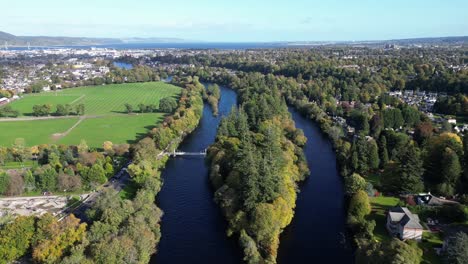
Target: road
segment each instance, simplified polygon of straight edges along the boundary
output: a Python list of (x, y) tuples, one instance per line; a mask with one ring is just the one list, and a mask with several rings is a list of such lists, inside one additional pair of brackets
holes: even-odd
[(84, 200), (82, 204), (76, 208), (72, 210), (65, 210), (61, 219), (72, 213), (77, 217), (86, 222), (89, 220), (86, 215), (86, 210), (92, 207), (92, 206), (100, 195), (107, 190), (112, 189), (117, 190), (115, 191), (120, 192), (131, 179), (127, 171), (127, 167), (133, 162), (128, 162), (120, 171), (111, 178), (110, 178), (108, 182), (101, 187), (99, 191), (95, 191), (89, 194), (88, 198)]

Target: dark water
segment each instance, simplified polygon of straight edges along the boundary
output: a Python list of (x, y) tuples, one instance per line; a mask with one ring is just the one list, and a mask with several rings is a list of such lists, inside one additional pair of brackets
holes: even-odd
[(128, 63), (120, 62), (115, 62), (112, 64), (116, 67), (127, 70), (133, 69), (133, 65)]
[(304, 150), (311, 173), (308, 179), (300, 186), (294, 218), (291, 224), (285, 230), (281, 236), (278, 263), (284, 264), (295, 263), (354, 263), (352, 252), (345, 238), (345, 216), (342, 181), (338, 171), (334, 152), (330, 141), (321, 132), (319, 127), (290, 107), (291, 113), (297, 127), (303, 130), (308, 140)]
[[(213, 200), (213, 192), (208, 179), (208, 170), (205, 165), (203, 157), (180, 157), (170, 159), (167, 163), (166, 167), (162, 174), (164, 184), (157, 198), (157, 204), (164, 212), (161, 227), (162, 235), (157, 254), (152, 258), (151, 263), (165, 264), (192, 263), (221, 263), (225, 264), (241, 262), (241, 251), (237, 244), (237, 239), (226, 237), (226, 222), (219, 209)], [(219, 117), (213, 117), (210, 107), (205, 105), (203, 115), (199, 126), (182, 144), (179, 149), (183, 151), (196, 152), (203, 150), (213, 143), (216, 135), (217, 127), (222, 116), (228, 114), (233, 106), (237, 105), (237, 97), (234, 91), (221, 86), (221, 98), (219, 106)]]

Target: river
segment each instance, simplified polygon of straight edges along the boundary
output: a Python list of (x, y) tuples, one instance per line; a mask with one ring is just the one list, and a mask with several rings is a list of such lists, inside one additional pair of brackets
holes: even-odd
[[(227, 224), (219, 208), (213, 200), (213, 193), (208, 176), (208, 169), (202, 157), (179, 157), (170, 159), (167, 163), (162, 175), (164, 182), (162, 189), (157, 198), (157, 204), (164, 212), (161, 225), (162, 237), (156, 254), (152, 259), (151, 263), (165, 264), (200, 263), (221, 263), (225, 264), (236, 263), (241, 263), (242, 255), (236, 238), (227, 238), (226, 233)], [(188, 152), (198, 152), (206, 148), (214, 142), (219, 122), (222, 116), (229, 114), (232, 107), (237, 105), (237, 96), (233, 90), (220, 86), (221, 94), (218, 117), (213, 117), (211, 109), (206, 103), (203, 112), (203, 116), (197, 129), (183, 141), (179, 149)]]
[[(164, 184), (157, 198), (157, 204), (164, 212), (161, 225), (162, 237), (156, 254), (150, 263), (166, 264), (193, 263), (221, 263), (225, 264), (242, 262), (242, 253), (236, 238), (227, 238), (225, 234), (227, 225), (218, 207), (213, 200), (213, 192), (208, 179), (208, 169), (200, 157), (181, 157), (169, 159), (162, 174)], [(338, 173), (335, 155), (330, 142), (320, 131), (319, 127), (309, 120), (303, 117), (293, 109), (289, 109), (297, 127), (303, 129), (308, 141), (304, 150), (312, 174), (300, 187), (294, 219), (290, 226), (286, 228), (281, 237), (278, 262), (282, 264), (309, 263), (353, 263), (352, 253), (345, 238), (345, 214), (341, 179)], [(215, 141), (217, 127), (222, 116), (227, 115), (233, 106), (237, 105), (237, 97), (234, 91), (221, 86), (221, 97), (218, 117), (213, 117), (210, 107), (205, 104), (203, 116), (197, 129), (179, 146), (182, 151), (195, 152), (203, 150)]]
[(304, 149), (310, 172), (308, 179), (301, 184), (296, 205), (295, 214), (292, 222), (284, 231), (281, 236), (278, 258), (278, 263), (282, 264), (297, 263), (353, 263), (352, 251), (346, 238), (344, 194), (342, 180), (337, 167), (336, 157), (330, 141), (321, 131), (317, 124), (304, 117), (295, 109), (289, 108), (297, 128), (302, 129), (308, 140)]

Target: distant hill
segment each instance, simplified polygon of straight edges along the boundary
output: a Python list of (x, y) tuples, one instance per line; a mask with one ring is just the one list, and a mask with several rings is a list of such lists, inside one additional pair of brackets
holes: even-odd
[(95, 38), (73, 37), (60, 37), (38, 36), (17, 36), (4, 32), (0, 31), (0, 46), (7, 42), (8, 46), (27, 46), (28, 44), (32, 46), (50, 46), (73, 45), (95, 45), (112, 44), (123, 43), (123, 41), (119, 39), (105, 38)]
[[(60, 37), (38, 36), (17, 36), (4, 32), (0, 31), (0, 48), (6, 41), (9, 46), (27, 46), (28, 44), (32, 46), (76, 46), (81, 45), (85, 46), (94, 45), (116, 44), (131, 43), (186, 43), (191, 41), (178, 38), (141, 38), (137, 37), (131, 38), (97, 38), (75, 37)], [(282, 42), (272, 42), (269, 44), (278, 44), (278, 46), (282, 46), (286, 45), (293, 46), (338, 45), (365, 46), (379, 46), (388, 44), (392, 44), (405, 46), (416, 45), (442, 45), (447, 46), (468, 45), (468, 36), (458, 36), (454, 37), (444, 37), (422, 38), (404, 39), (382, 40), (356, 41), (304, 41), (290, 42), (286, 41)], [(199, 42), (203, 41), (195, 41)]]

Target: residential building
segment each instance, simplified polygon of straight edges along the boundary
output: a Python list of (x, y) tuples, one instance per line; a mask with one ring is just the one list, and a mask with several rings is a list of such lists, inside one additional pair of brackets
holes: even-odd
[(407, 207), (397, 207), (390, 209), (387, 215), (387, 221), (386, 225), (387, 229), (391, 235), (399, 238), (403, 240), (412, 239), (419, 241), (422, 239), (423, 229), (422, 225), (420, 223), (419, 216), (410, 212)]

